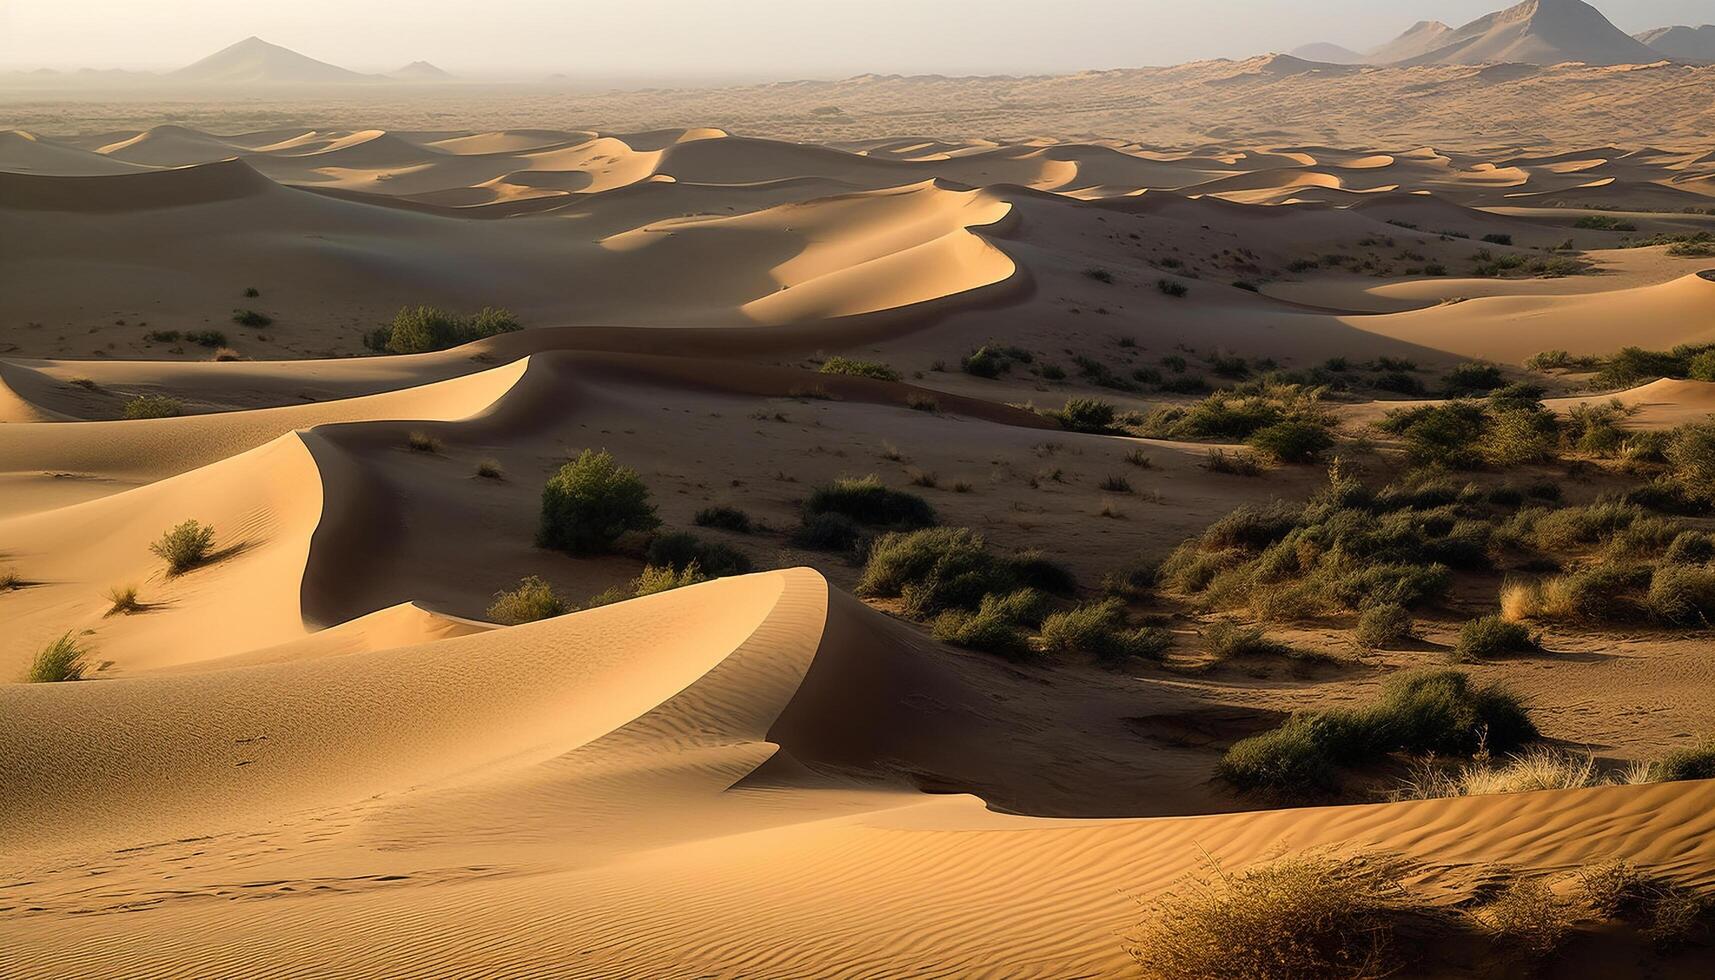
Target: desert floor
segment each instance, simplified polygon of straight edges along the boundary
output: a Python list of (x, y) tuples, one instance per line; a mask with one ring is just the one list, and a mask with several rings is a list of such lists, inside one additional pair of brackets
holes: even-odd
[[(1638, 241), (1715, 232), (1715, 156), (1687, 135), (1432, 146), (1418, 127), (1349, 149), (1297, 139), (865, 138), (755, 126), (773, 139), (718, 130), (58, 127), (16, 106), (29, 130), (0, 134), (0, 975), (25, 976), (1128, 976), (1139, 903), (1210, 861), (1236, 867), (1322, 845), (1395, 851), (1414, 863), (1413, 885), (1460, 909), (1503, 875), (1561, 876), (1595, 862), (1626, 859), (1692, 887), (1715, 886), (1715, 784), (1659, 783), (1389, 803), (1380, 791), (1283, 808), (1214, 776), (1224, 748), (1300, 710), (1361, 704), (1401, 669), (1444, 663), (1462, 624), (1493, 607), (1497, 575), (1429, 614), (1402, 649), (1358, 650), (1344, 619), (1276, 627), (1308, 659), (1215, 660), (1204, 651), (1205, 611), (1146, 600), (1175, 636), (1162, 660), (1097, 664), (1090, 657), (1008, 659), (938, 643), (897, 604), (854, 598), (862, 564), (792, 543), (809, 491), (845, 475), (912, 490), (1001, 551), (1038, 549), (1073, 572), (1087, 595), (1243, 506), (1304, 501), (1328, 481), (1324, 466), (1271, 466), (1260, 477), (1209, 468), (1223, 444), (1064, 431), (1041, 411), (1100, 396), (1125, 413), (1196, 401), (1145, 386), (1104, 387), (1073, 364), (1096, 361), (1122, 376), (1170, 360), (1409, 362), (1427, 379), (1465, 363), (1715, 342), (1715, 262)], [(1715, 689), (1708, 630), (1548, 629), (1543, 652), (1462, 667), (1530, 700), (1543, 736), (1609, 768), (1660, 758), (1709, 734)], [(641, 553), (577, 559), (534, 546), (541, 490), (583, 448), (606, 449), (643, 476), (667, 529), (686, 529), (741, 550), (761, 570), (548, 620), (504, 628), (484, 620), (492, 596), (530, 574), (577, 600), (633, 579)], [(374, 354), (363, 345), (402, 305), (506, 306), (527, 329), (428, 354)], [(1660, 956), (1602, 926), (1583, 926), (1549, 975), (1707, 975), (1708, 949)], [(1365, 427), (1414, 397), (1370, 391), (1330, 402), (1349, 457), (1378, 485), (1406, 466)], [(1638, 432), (1703, 420), (1715, 411), (1715, 381), (1661, 380), (1618, 393)], [(99, 666), (84, 683), (18, 684), (43, 645), (70, 631), (93, 650)], [(217, 529), (213, 560), (177, 576), (148, 550), (165, 528), (195, 518)], [(1569, 503), (1590, 503), (1620, 478), (1602, 467), (1539, 463), (1507, 478), (1557, 483)], [(804, 131), (865, 105), (850, 91), (792, 94)], [(1034, 361), (992, 379), (959, 371), (974, 348), (1022, 348)], [(1478, 276), (1476, 254), (1550, 259), (1575, 273)], [(1445, 976), (1500, 976), (1511, 970), (1477, 946), (1450, 954)], [(714, 504), (743, 508), (755, 534), (693, 528), (694, 514)], [(819, 373), (832, 354), (891, 365), (900, 381)], [(1563, 413), (1594, 397), (1573, 373), (1538, 377)], [(178, 417), (125, 419), (128, 401), (170, 397)], [(139, 586), (140, 609), (112, 615), (107, 590)]]

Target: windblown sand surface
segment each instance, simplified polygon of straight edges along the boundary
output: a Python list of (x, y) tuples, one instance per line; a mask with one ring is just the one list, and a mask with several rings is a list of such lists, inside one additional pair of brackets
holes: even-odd
[[(1422, 883), (1452, 903), (1497, 865), (1543, 873), (1623, 857), (1693, 885), (1715, 885), (1715, 785), (1692, 783), (1267, 812), (1210, 779), (1222, 748), (1302, 707), (1354, 703), (1419, 654), (1389, 654), (1332, 665), (1219, 665), (1196, 671), (1019, 664), (952, 649), (851, 594), (859, 570), (771, 531), (752, 537), (706, 531), (772, 569), (518, 627), (481, 621), (492, 593), (534, 574), (581, 598), (637, 575), (637, 556), (574, 559), (532, 546), (542, 481), (583, 447), (607, 448), (640, 471), (673, 529), (710, 503), (737, 504), (774, 529), (789, 528), (807, 489), (841, 475), (938, 476), (928, 495), (946, 523), (980, 529), (1001, 547), (1045, 549), (1088, 583), (1140, 556), (1156, 557), (1241, 504), (1303, 498), (1322, 476), (1302, 467), (1247, 480), (1204, 468), (1207, 447), (1061, 432), (1033, 410), (1096, 391), (1129, 409), (1162, 400), (1018, 373), (994, 382), (938, 368), (987, 343), (1023, 346), (1059, 362), (1095, 350), (1127, 369), (1194, 347), (1308, 367), (1332, 358), (1407, 357), (1425, 366), (1715, 340), (1715, 261), (1622, 244), (1714, 229), (1715, 167), (1705, 145), (1451, 151), (1406, 138), (1347, 150), (1290, 140), (1169, 147), (1108, 140), (871, 139), (794, 143), (697, 128), (642, 132), (275, 129), (229, 136), (164, 125), (95, 134), (7, 133), (0, 142), (0, 556), (23, 584), (0, 595), (0, 678), (20, 677), (41, 645), (70, 629), (94, 645), (104, 666), (86, 683), (0, 685), (0, 976), (1123, 976), (1137, 904), (1210, 856), (1235, 867), (1293, 847), (1378, 845), (1422, 863)], [(1546, 736), (1614, 760), (1649, 759), (1706, 731), (1715, 700), (1707, 633), (1658, 641), (1581, 634), (1546, 654), (1471, 667), (1531, 696)], [(415, 303), (510, 307), (530, 328), (436, 354), (365, 357), (361, 334)], [(1637, 427), (1665, 428), (1715, 413), (1715, 384), (1666, 380), (1623, 393)], [(217, 528), (215, 561), (169, 578), (147, 545), (187, 517)], [(1476, 252), (1574, 259), (1584, 273), (1561, 278), (1475, 277)], [(902, 382), (813, 373), (830, 352), (886, 361)], [(184, 417), (122, 421), (126, 400), (145, 393), (181, 399)], [(220, 330), (235, 359), (156, 333)], [(143, 610), (108, 616), (107, 587), (138, 583)], [(1591, 213), (1631, 222), (1628, 233), (1575, 227)], [(1098, 483), (1123, 470), (1139, 492), (1116, 498)], [(234, 307), (266, 312), (270, 326), (235, 326)], [(1423, 68), (1443, 85), (1478, 85), (1452, 68)], [(1400, 403), (1341, 405), (1358, 422)], [(439, 453), (410, 452), (412, 431), (441, 440)]]

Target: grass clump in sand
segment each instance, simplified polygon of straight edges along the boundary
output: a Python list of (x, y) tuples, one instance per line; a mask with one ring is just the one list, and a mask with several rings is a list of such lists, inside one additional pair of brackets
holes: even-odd
[(232, 316), (232, 322), (240, 326), (252, 328), (259, 328), (268, 326), (273, 323), (272, 318), (261, 312), (251, 309), (234, 309)]
[(365, 344), (372, 350), (397, 354), (422, 353), (446, 349), (505, 333), (521, 330), (523, 326), (511, 312), (502, 308), (486, 307), (473, 316), (462, 316), (431, 306), (403, 307), (395, 316), (390, 326), (378, 329), (365, 336)]
[(607, 552), (626, 532), (654, 530), (660, 523), (645, 484), (634, 470), (620, 466), (611, 453), (586, 449), (549, 479), (543, 491), (541, 516), (536, 544), (580, 556)]
[(636, 598), (652, 595), (705, 582), (708, 578), (696, 562), (692, 562), (682, 568), (676, 569), (670, 567), (646, 566), (642, 573), (631, 584), (632, 595)]
[(139, 588), (135, 585), (117, 585), (112, 587), (107, 591), (106, 596), (110, 602), (110, 608), (105, 615), (128, 615), (140, 612), (144, 608), (139, 599)]
[(1015, 364), (1029, 364), (1034, 362), (1034, 355), (1029, 351), (1018, 347), (987, 345), (975, 350), (961, 361), (961, 370), (974, 376), (993, 380), (1004, 373), (1010, 372)]
[(932, 506), (920, 496), (887, 488), (876, 475), (870, 475), (859, 478), (843, 478), (814, 490), (804, 505), (805, 520), (832, 513), (864, 526), (906, 530), (930, 527), (936, 522), (936, 515)]
[(1455, 648), (1455, 655), (1458, 659), (1469, 661), (1537, 651), (1541, 647), (1527, 627), (1494, 614), (1467, 622), (1461, 629)]
[(26, 677), (28, 683), (50, 683), (82, 680), (90, 667), (87, 658), (89, 651), (68, 632), (46, 645), (37, 655)]
[(140, 395), (128, 400), (123, 408), (124, 418), (129, 420), (177, 417), (183, 415), (184, 405), (180, 400), (169, 396), (155, 395)]
[(1692, 747), (1676, 750), (1649, 766), (1647, 773), (1647, 782), (1669, 782), (1693, 780), (1715, 779), (1715, 739)]
[(932, 623), (932, 634), (937, 640), (961, 647), (1010, 656), (1022, 656), (1030, 653), (1026, 628), (1042, 622), (1049, 601), (1039, 590), (1025, 588), (1004, 594), (995, 593), (983, 596), (975, 610), (951, 609), (939, 614)]
[(151, 552), (167, 562), (169, 574), (174, 575), (182, 573), (205, 561), (209, 555), (215, 531), (213, 527), (190, 519), (168, 530), (150, 546)]
[(1117, 409), (1113, 404), (1100, 399), (1086, 398), (1070, 398), (1060, 410), (1048, 414), (1069, 431), (1096, 434), (1106, 434), (1114, 431), (1113, 425), (1117, 415)]
[(485, 479), (498, 481), (504, 479), (504, 471), (499, 461), (492, 459), (484, 459), (478, 463), (475, 472), (478, 477)]
[(706, 541), (688, 532), (676, 531), (654, 536), (646, 550), (646, 559), (650, 565), (679, 571), (696, 564), (709, 579), (749, 573), (753, 565), (746, 555), (723, 543)]
[(698, 511), (694, 517), (694, 522), (697, 526), (729, 531), (742, 534), (752, 534), (756, 529), (755, 524), (750, 516), (741, 509), (728, 506), (712, 506)]
[(1538, 746), (1506, 757), (1497, 763), (1481, 757), (1450, 768), (1434, 759), (1420, 760), (1391, 796), (1396, 800), (1417, 800), (1489, 795), (1546, 790), (1575, 789), (1609, 784), (1610, 780), (1603, 776), (1590, 755), (1569, 753)]
[(1421, 670), (1404, 673), (1390, 680), (1377, 700), (1363, 708), (1299, 713), (1275, 730), (1237, 742), (1227, 751), (1216, 773), (1241, 789), (1262, 790), (1291, 797), (1315, 795), (1337, 789), (1340, 770), (1368, 763), (1391, 753), (1470, 757), (1481, 751), (1511, 752), (1538, 737), (1523, 700), (1502, 687), (1474, 685), (1464, 673), (1450, 670)]
[(1296, 422), (1326, 431), (1330, 421), (1320, 405), (1325, 390), (1260, 380), (1217, 392), (1191, 405), (1158, 408), (1145, 417), (1138, 430), (1139, 434), (1149, 438), (1189, 441), (1246, 441), (1266, 429), (1288, 422)]
[(1492, 901), (1478, 910), (1477, 917), (1489, 932), (1496, 945), (1511, 955), (1532, 963), (1545, 960), (1561, 949), (1570, 934), (1575, 911), (1570, 904), (1557, 896), (1546, 881), (1538, 878), (1526, 878), (1513, 881)]
[(1126, 620), (1124, 603), (1119, 598), (1110, 598), (1102, 601), (1081, 605), (1073, 609), (1054, 613), (1044, 619), (1041, 626), (1041, 638), (1045, 650), (1056, 653), (1077, 653), (1092, 656), (1104, 661), (1117, 662), (1134, 657), (1152, 657), (1160, 655), (1172, 645), (1172, 635), (1166, 630), (1148, 627), (1132, 628)]
[(424, 431), (414, 430), (407, 434), (407, 448), (413, 452), (427, 454), (440, 454), (444, 447), (440, 439)]
[(833, 375), (848, 375), (886, 381), (898, 381), (902, 378), (898, 371), (883, 363), (836, 356), (827, 359), (820, 367), (819, 373)]
[(872, 544), (858, 588), (859, 595), (881, 598), (904, 598), (907, 614), (923, 619), (950, 609), (976, 610), (985, 595), (1010, 593), (1025, 587), (1066, 594), (1075, 586), (1066, 570), (1031, 552), (1007, 557), (988, 551), (984, 537), (966, 528), (933, 528), (910, 532), (888, 533)]
[(1231, 874), (1211, 862), (1211, 872), (1189, 878), (1148, 907), (1149, 919), (1126, 941), (1127, 951), (1151, 980), (1324, 980), (1369, 980), (1393, 974), (1400, 964), (1395, 932), (1400, 919), (1420, 911), (1423, 903), (1399, 884), (1409, 869), (1397, 859), (1373, 854), (1338, 856), (1325, 852), (1309, 852), (1280, 858)]
[(547, 619), (563, 615), (573, 610), (548, 582), (537, 576), (530, 576), (521, 580), (515, 588), (497, 592), (487, 610), (486, 615), (490, 621), (506, 625), (518, 625)]
[(24, 587), (25, 583), (20, 574), (15, 569), (7, 568), (0, 571), (0, 592), (6, 592), (16, 590)]
[(1402, 605), (1395, 603), (1384, 603), (1364, 610), (1359, 618), (1354, 638), (1361, 649), (1376, 650), (1396, 646), (1412, 639), (1414, 626), (1410, 611)]

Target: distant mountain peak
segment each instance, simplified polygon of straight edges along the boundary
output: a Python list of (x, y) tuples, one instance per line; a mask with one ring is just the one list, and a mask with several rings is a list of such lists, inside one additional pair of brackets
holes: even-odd
[(173, 72), (169, 77), (182, 81), (231, 84), (285, 84), (369, 81), (372, 77), (308, 57), (251, 35), (191, 65)]
[(427, 61), (419, 60), (410, 63), (390, 73), (389, 77), (399, 80), (412, 81), (441, 81), (452, 80), (454, 76), (437, 66)]
[(1601, 12), (1583, 0), (1526, 0), (1516, 5), (1482, 17), (1444, 36), (1442, 45), (1415, 58), (1405, 59), (1408, 64), (1478, 64), (1510, 62), (1543, 65), (1565, 62), (1582, 62), (1596, 65), (1647, 64), (1661, 59), (1659, 54), (1614, 26)]

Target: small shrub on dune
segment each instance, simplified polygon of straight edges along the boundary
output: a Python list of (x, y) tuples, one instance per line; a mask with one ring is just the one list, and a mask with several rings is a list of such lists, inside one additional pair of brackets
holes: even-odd
[(184, 336), (186, 341), (208, 348), (219, 348), (227, 346), (227, 337), (223, 332), (211, 330), (196, 332), (187, 332)]
[(1188, 295), (1189, 287), (1178, 280), (1163, 278), (1158, 281), (1157, 286), (1160, 292), (1172, 298), (1182, 298)]
[(1671, 469), (1673, 478), (1696, 499), (1709, 500), (1715, 489), (1715, 424), (1683, 426), (1674, 432), (1664, 451), (1664, 456)]
[(1649, 772), (1650, 780), (1656, 782), (1669, 782), (1693, 780), (1715, 779), (1715, 741), (1708, 741), (1692, 747), (1673, 751), (1651, 766)]
[(214, 528), (192, 519), (181, 523), (165, 532), (150, 548), (151, 552), (167, 562), (169, 574), (180, 574), (203, 562), (208, 556), (213, 542)]
[(365, 341), (368, 346), (397, 354), (409, 354), (431, 352), (522, 329), (521, 325), (508, 310), (486, 307), (473, 317), (465, 318), (435, 307), (418, 306), (402, 308), (395, 316), (390, 326), (377, 331)]
[(1261, 462), (1254, 454), (1247, 452), (1230, 453), (1220, 449), (1211, 449), (1206, 455), (1203, 466), (1211, 472), (1248, 477), (1257, 477), (1262, 475), (1264, 468)]
[(1389, 798), (1396, 800), (1418, 800), (1585, 788), (1604, 784), (1592, 756), (1567, 753), (1544, 747), (1533, 747), (1495, 764), (1476, 760), (1451, 771), (1431, 759), (1420, 762)]
[(957, 646), (994, 653), (1021, 655), (1029, 651), (1022, 626), (1041, 622), (1047, 606), (1046, 597), (1033, 589), (1021, 589), (1005, 595), (993, 594), (985, 595), (975, 611), (949, 610), (940, 614), (933, 622), (932, 632), (936, 639)]
[(1715, 560), (1715, 536), (1708, 533), (1687, 530), (1676, 536), (1663, 555), (1663, 562), (1668, 565), (1683, 565), (1690, 566), (1705, 565)]
[(561, 616), (573, 610), (553, 589), (549, 583), (537, 576), (530, 576), (522, 580), (514, 589), (497, 592), (486, 613), (490, 621), (506, 625), (518, 625)]
[(1497, 946), (1531, 963), (1547, 959), (1559, 950), (1570, 933), (1574, 911), (1552, 891), (1546, 882), (1539, 879), (1521, 879), (1512, 883), (1494, 900), (1479, 911), (1478, 917), (1490, 932)]
[(856, 376), (886, 381), (899, 381), (901, 377), (899, 372), (880, 362), (866, 361), (836, 356), (828, 358), (820, 367), (819, 372), (823, 374)]
[(791, 543), (798, 547), (827, 551), (849, 551), (854, 549), (864, 540), (866, 533), (860, 525), (844, 515), (835, 513), (824, 513), (806, 517), (790, 538)]
[(1101, 399), (1083, 398), (1072, 398), (1067, 401), (1062, 409), (1051, 414), (1065, 429), (1076, 432), (1098, 434), (1111, 432), (1117, 413), (1115, 406)]
[(1656, 569), (1652, 576), (1647, 602), (1651, 614), (1663, 623), (1681, 627), (1707, 627), (1715, 617), (1715, 568), (1680, 565), (1665, 565)]
[(1271, 425), (1258, 431), (1249, 438), (1248, 445), (1261, 454), (1278, 462), (1292, 464), (1314, 463), (1335, 442), (1326, 425), (1303, 420), (1288, 420)]
[(1628, 861), (1616, 860), (1585, 867), (1579, 870), (1578, 876), (1585, 903), (1599, 916), (1609, 919), (1618, 919), (1632, 916), (1646, 908), (1659, 893), (1663, 885)]
[(1535, 651), (1538, 647), (1528, 628), (1518, 623), (1508, 621), (1499, 616), (1492, 615), (1467, 622), (1461, 629), (1455, 649), (1456, 656), (1462, 660), (1475, 660)]
[(483, 339), (501, 334), (523, 330), (522, 325), (508, 309), (493, 307), (485, 307), (468, 320), (467, 331), (471, 339)]
[(1395, 938), (1396, 922), (1422, 908), (1422, 903), (1399, 885), (1410, 869), (1397, 860), (1375, 855), (1336, 856), (1310, 852), (1280, 858), (1233, 874), (1214, 866), (1210, 875), (1190, 879), (1148, 906), (1149, 918), (1126, 942), (1127, 951), (1150, 980), (1369, 980), (1391, 974), (1400, 965)]
[(708, 580), (695, 561), (681, 569), (651, 566), (647, 566), (640, 575), (631, 585), (633, 597), (639, 598), (701, 583)]
[(566, 464), (548, 481), (543, 491), (541, 517), (536, 544), (577, 555), (604, 553), (621, 537), (626, 532), (654, 530), (660, 523), (646, 486), (634, 470), (620, 466), (612, 455), (605, 451), (584, 450), (576, 459)]
[(441, 440), (428, 433), (419, 430), (415, 430), (407, 434), (407, 447), (413, 452), (427, 454), (439, 454), (443, 448)]
[(124, 585), (111, 587), (106, 594), (111, 604), (107, 615), (128, 615), (141, 611), (143, 607), (138, 599), (139, 591), (136, 585)]
[(1059, 590), (1070, 576), (1057, 566), (1034, 554), (1006, 557), (989, 552), (982, 536), (964, 528), (934, 528), (907, 533), (889, 533), (872, 544), (857, 592), (870, 597), (903, 598), (908, 615), (927, 619), (950, 609), (977, 610), (986, 595), (1009, 595), (1021, 588)]
[(752, 519), (742, 510), (728, 506), (713, 506), (698, 511), (694, 518), (694, 523), (698, 526), (730, 531), (736, 533), (751, 534), (755, 529)]
[(28, 683), (49, 683), (82, 680), (89, 667), (87, 660), (88, 650), (67, 632), (43, 648), (35, 657), (26, 679)]
[(1449, 396), (1458, 397), (1486, 394), (1505, 385), (1505, 377), (1500, 368), (1494, 365), (1470, 362), (1458, 366), (1448, 372), (1443, 379), (1443, 387)]
[(273, 321), (269, 316), (260, 312), (250, 309), (233, 310), (232, 321), (238, 325), (251, 328), (259, 328), (271, 325)]
[(709, 579), (749, 573), (752, 568), (751, 559), (732, 547), (718, 542), (707, 542), (687, 532), (673, 532), (659, 535), (652, 539), (645, 552), (649, 565), (681, 570), (695, 563)]
[(124, 407), (124, 418), (131, 420), (176, 417), (183, 414), (184, 407), (182, 402), (169, 396), (151, 395), (141, 395), (128, 400)]
[(808, 518), (824, 514), (837, 514), (863, 525), (901, 529), (913, 529), (931, 527), (936, 521), (935, 510), (920, 496), (887, 488), (875, 475), (861, 478), (843, 478), (813, 491), (803, 507)]
[(1203, 642), (1208, 651), (1218, 660), (1248, 657), (1282, 655), (1292, 652), (1285, 645), (1268, 639), (1264, 630), (1259, 627), (1246, 627), (1224, 621), (1210, 624), (1203, 632)]
[(504, 472), (499, 461), (491, 459), (485, 459), (480, 462), (476, 468), (476, 475), (481, 478), (496, 481), (504, 479)]
[(0, 571), (0, 592), (12, 591), (24, 587), (24, 581), (15, 569), (8, 568)]
[(1473, 402), (1453, 402), (1442, 405), (1394, 410), (1376, 425), (1383, 431), (1401, 437), (1409, 460), (1420, 465), (1440, 465), (1455, 469), (1475, 468), (1483, 463), (1481, 435), (1488, 422), (1487, 410), (1483, 405)]
[(1413, 632), (1413, 619), (1408, 609), (1400, 604), (1386, 603), (1366, 609), (1360, 616), (1354, 638), (1359, 646), (1368, 650), (1382, 649), (1399, 645), (1411, 639)]
[(990, 379), (998, 378), (1002, 374), (1010, 371), (1016, 363), (1028, 364), (1034, 362), (1034, 356), (1031, 352), (1015, 347), (990, 346), (979, 347), (961, 361), (961, 370), (974, 376)]
[(1042, 623), (1041, 636), (1045, 649), (1060, 653), (1082, 653), (1108, 661), (1119, 661), (1134, 657), (1159, 656), (1171, 643), (1171, 634), (1159, 629), (1130, 627), (1125, 618), (1124, 605), (1119, 599), (1108, 599), (1049, 615)]

